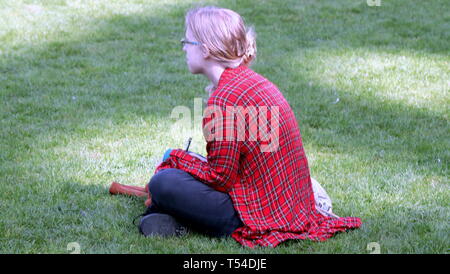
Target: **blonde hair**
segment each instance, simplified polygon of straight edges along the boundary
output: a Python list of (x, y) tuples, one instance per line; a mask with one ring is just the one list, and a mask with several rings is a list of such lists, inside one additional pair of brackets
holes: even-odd
[(246, 28), (243, 18), (237, 13), (228, 9), (210, 6), (200, 7), (189, 10), (186, 15), (186, 29), (189, 28), (197, 41), (205, 45), (208, 49), (212, 58), (224, 64), (228, 67), (236, 67), (242, 64), (249, 67), (256, 56), (256, 35), (252, 27)]

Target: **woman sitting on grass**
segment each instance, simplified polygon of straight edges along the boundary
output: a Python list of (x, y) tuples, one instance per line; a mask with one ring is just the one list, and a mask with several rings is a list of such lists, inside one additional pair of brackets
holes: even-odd
[[(212, 85), (203, 121), (203, 125), (207, 147), (207, 162), (181, 149), (174, 149), (157, 168), (147, 187), (151, 197), (151, 204), (140, 222), (140, 231), (145, 235), (181, 235), (185, 226), (198, 230), (212, 236), (231, 236), (242, 245), (250, 247), (261, 246), (274, 247), (287, 239), (308, 239), (323, 241), (341, 231), (361, 226), (360, 218), (350, 217), (335, 218), (322, 215), (316, 209), (307, 159), (303, 147), (299, 128), (293, 112), (285, 98), (275, 85), (248, 67), (255, 57), (256, 45), (254, 31), (246, 28), (240, 15), (228, 9), (213, 7), (203, 7), (191, 10), (186, 14), (185, 37), (182, 42), (188, 68), (192, 74), (202, 74), (210, 80)], [(237, 121), (244, 120), (247, 115), (255, 118), (252, 124), (245, 124), (245, 134)], [(235, 115), (238, 119), (225, 119)]]

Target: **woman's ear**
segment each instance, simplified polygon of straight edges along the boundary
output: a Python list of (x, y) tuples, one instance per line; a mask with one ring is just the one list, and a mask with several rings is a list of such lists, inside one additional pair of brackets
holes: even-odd
[(204, 59), (208, 58), (210, 56), (210, 52), (208, 48), (207, 49), (206, 45), (202, 44), (201, 46), (202, 54)]

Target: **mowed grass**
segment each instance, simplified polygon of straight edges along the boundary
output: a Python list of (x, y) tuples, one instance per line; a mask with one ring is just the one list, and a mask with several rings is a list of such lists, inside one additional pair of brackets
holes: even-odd
[(184, 15), (197, 1), (120, 1), (116, 0), (80, 1), (6, 1), (0, 1), (0, 253), (69, 253), (68, 243), (79, 242), (81, 253), (368, 253), (367, 246), (370, 242), (378, 242), (381, 253), (448, 253), (450, 245), (449, 232), (449, 162), (450, 18), (448, 1), (381, 1), (381, 7), (369, 7), (365, 1), (202, 1), (236, 10), (255, 28), (258, 36), (258, 58), (252, 68), (276, 84), (292, 106), (299, 123), (312, 174), (325, 188), (333, 200), (335, 214), (342, 216), (358, 216), (364, 224), (360, 229), (339, 234), (325, 242), (289, 241), (274, 249), (264, 248), (250, 249), (242, 247), (232, 239), (216, 239), (196, 234), (181, 238), (145, 238), (140, 236), (131, 219), (145, 210), (142, 199), (108, 195), (108, 187), (112, 180), (144, 187), (152, 175), (156, 164), (166, 149), (182, 147), (189, 136), (193, 136), (192, 150), (205, 154), (205, 144), (199, 127), (179, 123), (170, 115), (176, 106), (187, 106), (194, 115), (194, 98), (205, 98), (206, 78), (189, 74), (178, 40), (184, 35)]

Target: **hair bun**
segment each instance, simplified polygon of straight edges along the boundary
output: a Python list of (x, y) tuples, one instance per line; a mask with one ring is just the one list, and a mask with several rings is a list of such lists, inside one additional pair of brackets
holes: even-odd
[(256, 57), (257, 48), (256, 45), (256, 34), (253, 28), (254, 27), (249, 27), (246, 33), (246, 49), (244, 54), (242, 63), (245, 65), (249, 65)]

